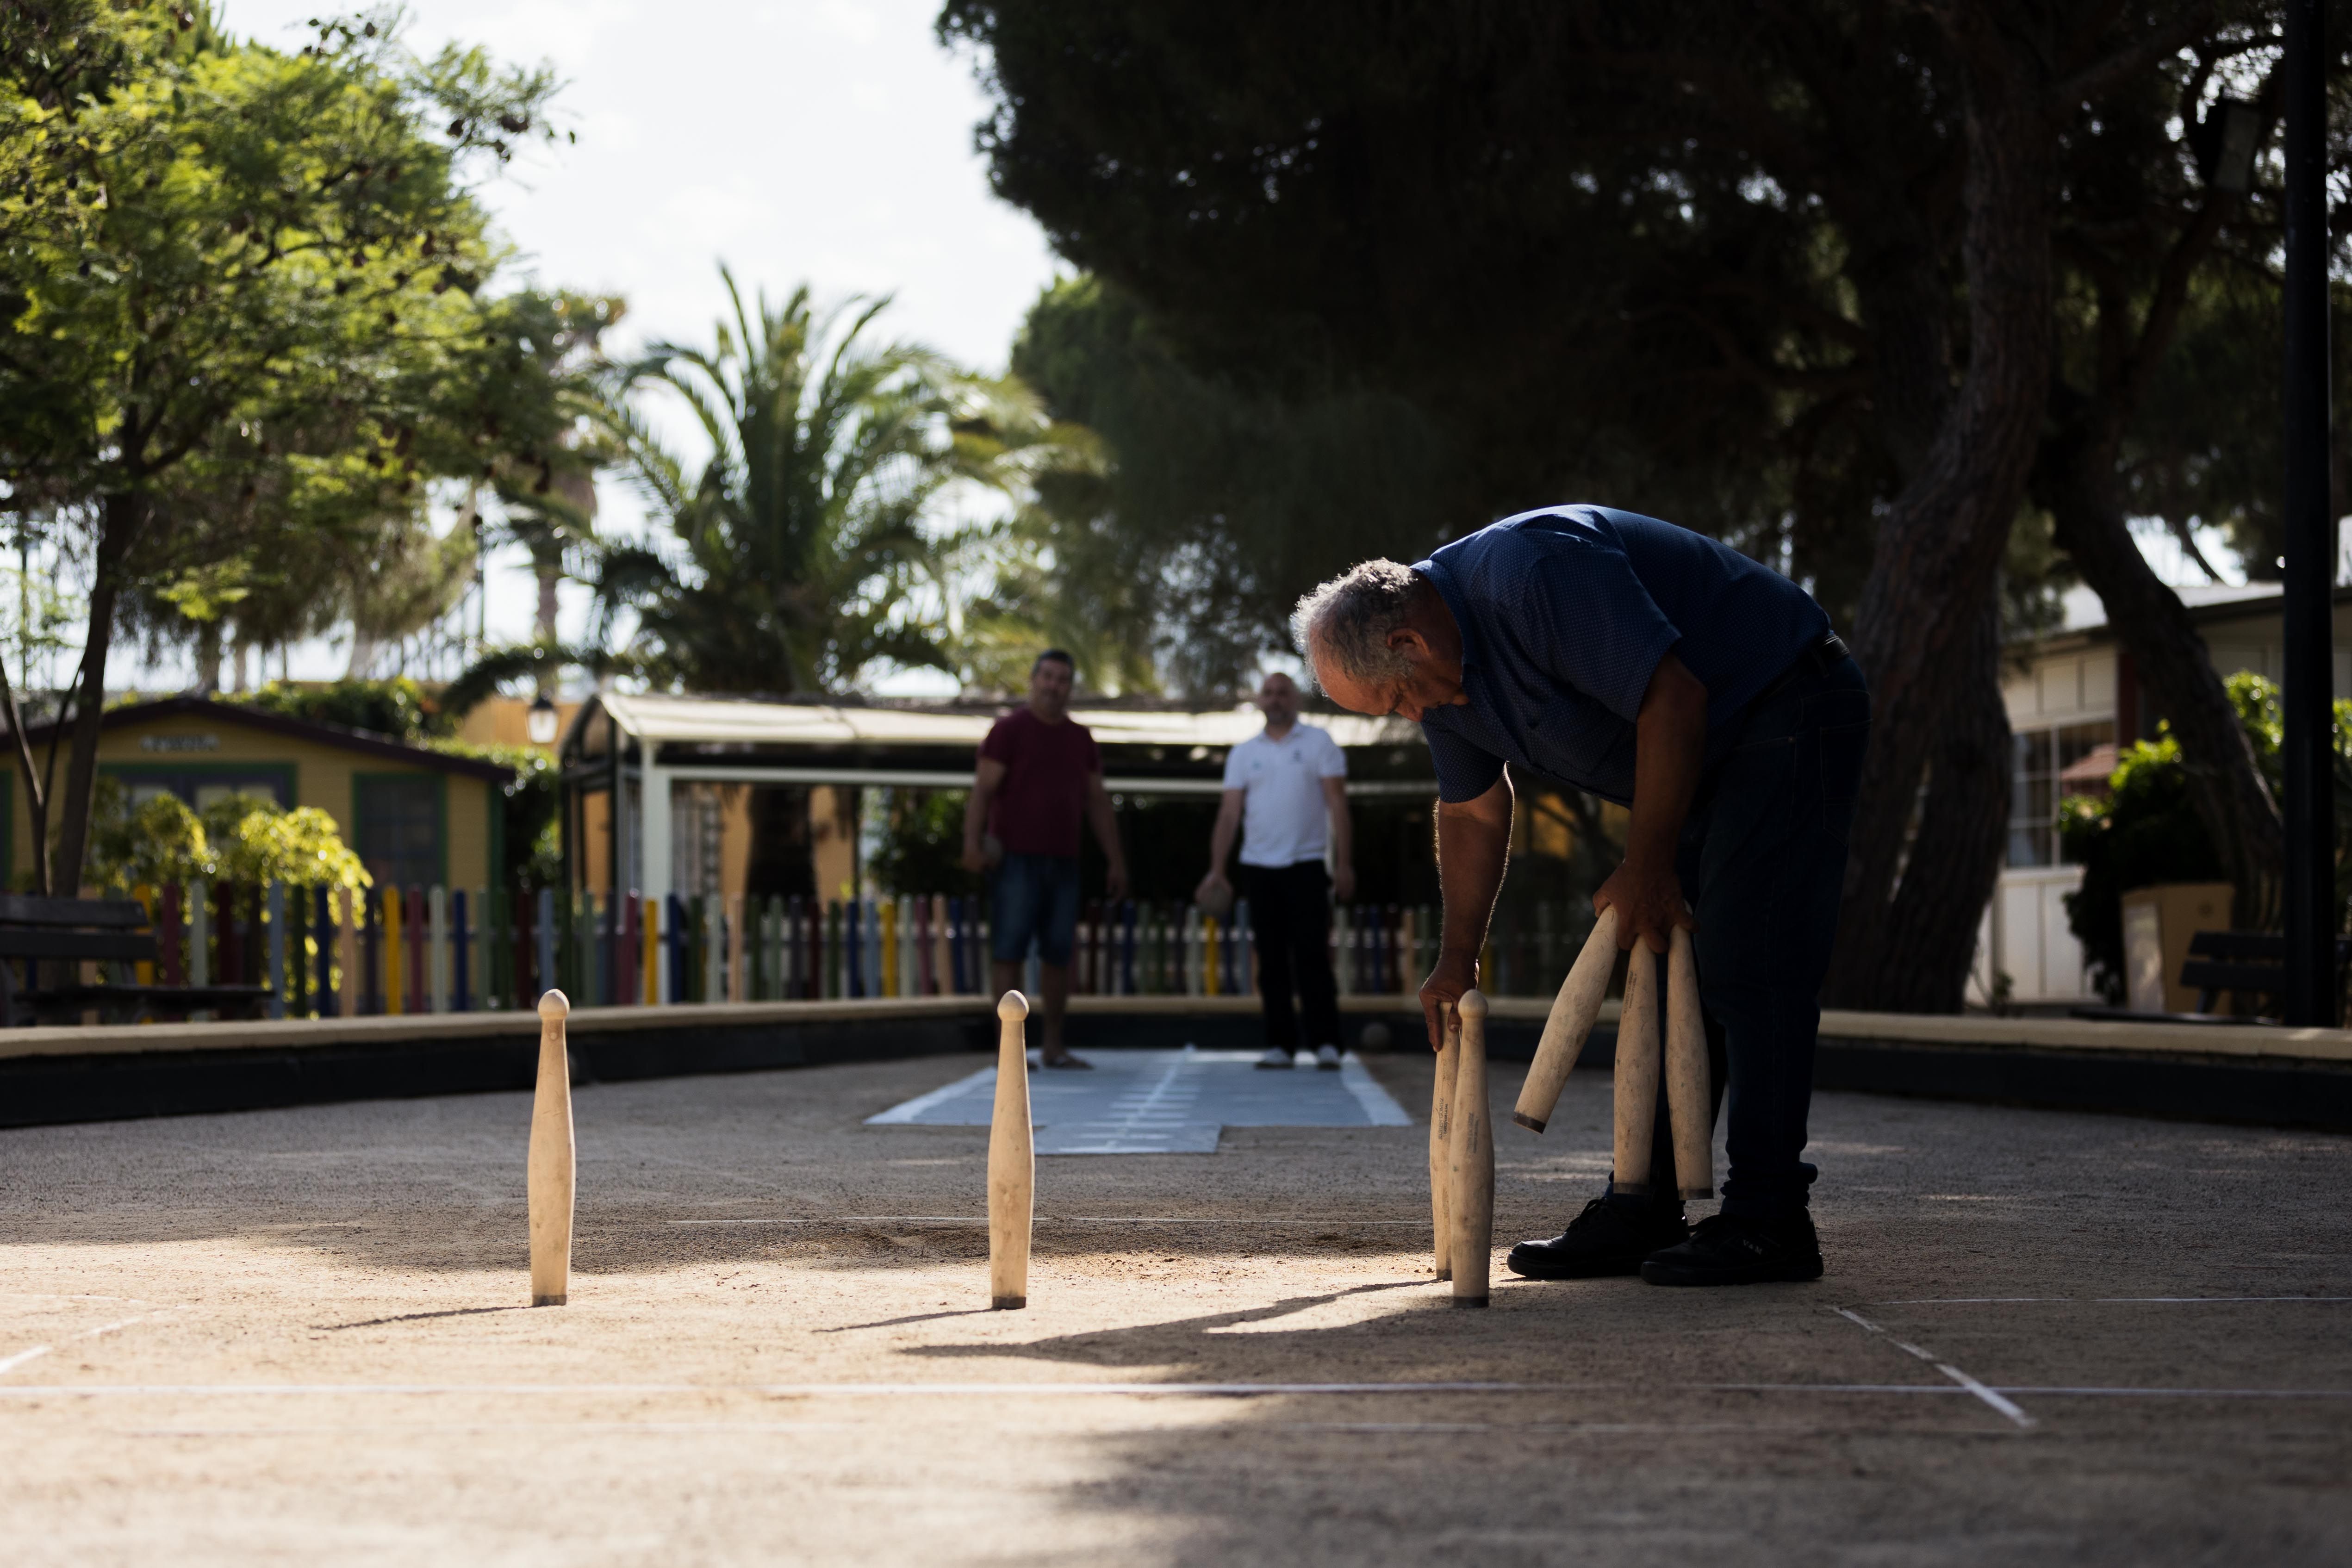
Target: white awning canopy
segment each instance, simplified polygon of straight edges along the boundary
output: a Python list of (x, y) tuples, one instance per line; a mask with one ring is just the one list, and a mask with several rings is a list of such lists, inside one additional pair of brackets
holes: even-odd
[[(950, 712), (905, 708), (766, 702), (682, 696), (606, 693), (583, 705), (574, 725), (584, 721), (593, 705), (609, 712), (623, 732), (642, 742), (773, 745), (978, 746), (999, 712)], [(1102, 744), (1229, 747), (1255, 735), (1264, 721), (1254, 706), (1206, 710), (1074, 707), (1071, 717), (1090, 729)], [(1422, 743), (1418, 726), (1400, 719), (1319, 713), (1306, 716), (1345, 748)]]

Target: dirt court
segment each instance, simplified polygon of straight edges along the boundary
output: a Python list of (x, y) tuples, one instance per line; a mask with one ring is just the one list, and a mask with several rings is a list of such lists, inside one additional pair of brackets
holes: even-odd
[[(860, 1125), (864, 1117), (971, 1073), (985, 1058), (947, 1058), (581, 1089), (579, 1227), (570, 1306), (526, 1309), (525, 1096), (485, 1096), (10, 1131), (0, 1134), (0, 1531), (7, 1563), (2338, 1563), (2352, 1560), (2352, 1151), (2342, 1138), (1827, 1094), (1813, 1120), (1827, 1279), (1817, 1285), (1673, 1292), (1626, 1280), (1528, 1285), (1498, 1270), (1492, 1310), (1459, 1311), (1428, 1275), (1424, 1128), (1228, 1129), (1217, 1154), (1044, 1158), (1029, 1310), (985, 1311), (984, 1128)], [(1609, 1085), (1580, 1075), (1544, 1139), (1508, 1125), (1518, 1069), (1496, 1063), (1497, 1242), (1556, 1231), (1605, 1174)], [(1399, 1054), (1371, 1068), (1416, 1115), (1428, 1104), (1428, 1059)]]

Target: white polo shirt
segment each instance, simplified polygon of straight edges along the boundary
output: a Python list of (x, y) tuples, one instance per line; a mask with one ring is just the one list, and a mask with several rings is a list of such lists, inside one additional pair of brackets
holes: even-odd
[(1328, 811), (1321, 781), (1347, 776), (1344, 754), (1326, 730), (1301, 721), (1278, 742), (1262, 733), (1233, 748), (1226, 762), (1223, 788), (1245, 791), (1242, 860), (1246, 865), (1277, 868), (1324, 858), (1328, 841)]

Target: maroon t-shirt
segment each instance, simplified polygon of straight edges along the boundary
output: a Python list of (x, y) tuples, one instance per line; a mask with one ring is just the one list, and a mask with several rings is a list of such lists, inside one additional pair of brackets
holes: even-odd
[(982, 744), (978, 755), (1003, 764), (1007, 773), (992, 804), (988, 826), (1008, 852), (1076, 858), (1079, 853), (1087, 778), (1100, 772), (1099, 751), (1088, 730), (1072, 720), (1048, 725), (1024, 706), (998, 720)]

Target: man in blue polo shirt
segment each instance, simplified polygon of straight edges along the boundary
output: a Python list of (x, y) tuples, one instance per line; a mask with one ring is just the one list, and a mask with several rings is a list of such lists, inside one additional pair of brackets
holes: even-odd
[(1548, 779), (1631, 807), (1624, 861), (1594, 895), (1594, 909), (1618, 909), (1620, 941), (1665, 952), (1674, 927), (1692, 929), (1718, 1105), (1728, 1083), (1727, 1172), (1719, 1215), (1686, 1226), (1675, 1189), (1663, 1096), (1652, 1171), (1620, 1172), (1559, 1237), (1515, 1247), (1508, 1266), (1532, 1279), (1634, 1274), (1658, 1284), (1702, 1285), (1819, 1279), (1823, 1268), (1806, 1199), (1815, 1169), (1802, 1160), (1819, 1008), (1842, 893), (1847, 840), (1870, 718), (1864, 681), (1818, 605), (1798, 585), (1714, 540), (1640, 514), (1581, 504), (1521, 513), (1446, 545), (1413, 566), (1372, 560), (1301, 599), (1293, 629), (1327, 692), (1349, 710), (1419, 721), (1431, 749), (1439, 784), (1438, 846), (1445, 908), (1439, 959), (1420, 993), (1433, 1047), (1445, 1009), (1476, 982), (1476, 960), (1507, 859), (1515, 776)]

